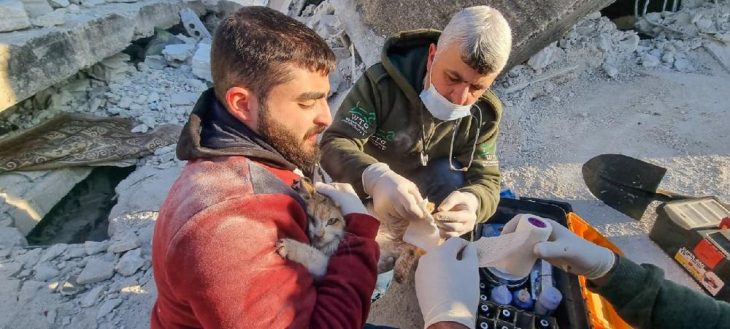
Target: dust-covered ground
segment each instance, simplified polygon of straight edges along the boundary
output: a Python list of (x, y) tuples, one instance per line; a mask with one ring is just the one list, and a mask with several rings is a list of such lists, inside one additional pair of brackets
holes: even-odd
[[(664, 268), (668, 278), (700, 291), (692, 279), (648, 238), (655, 216), (650, 208), (638, 222), (600, 203), (586, 188), (581, 177), (581, 165), (593, 156), (605, 153), (621, 153), (660, 165), (669, 169), (661, 187), (688, 195), (713, 195), (726, 202), (730, 201), (730, 110), (725, 99), (730, 93), (730, 73), (707, 48), (728, 47), (715, 39), (729, 38), (730, 6), (725, 0), (651, 18), (674, 30), (682, 29), (684, 34), (656, 30), (654, 39), (640, 40), (636, 33), (618, 31), (613, 23), (597, 14), (582, 19), (560, 40), (504, 75), (493, 87), (506, 106), (498, 145), (504, 185), (520, 195), (571, 202), (575, 211), (622, 248), (626, 255), (637, 262), (649, 262)], [(137, 171), (118, 186), (119, 206), (112, 211), (109, 241), (36, 248), (10, 242), (23, 238), (2, 232), (5, 243), (0, 249), (0, 328), (147, 328), (156, 292), (150, 264), (150, 238), (156, 215), (155, 209), (183, 164), (173, 158), (173, 147), (167, 147), (139, 162)], [(57, 103), (52, 111), (70, 111), (139, 118), (139, 132), (166, 123), (182, 123), (196, 96), (207, 85), (191, 73), (190, 65), (173, 66), (123, 65), (114, 81), (83, 83), (73, 82), (46, 96)], [(414, 329), (423, 325), (410, 282), (395, 286), (372, 307), (370, 321)], [(362, 68), (344, 51), (349, 45), (337, 45), (329, 38), (331, 46), (339, 48), (333, 100), (344, 93)], [(342, 28), (336, 21), (320, 19), (332, 13), (324, 4), (321, 9), (306, 11), (312, 26), (321, 33)], [(10, 126), (29, 127), (51, 114), (29, 110), (13, 117)]]

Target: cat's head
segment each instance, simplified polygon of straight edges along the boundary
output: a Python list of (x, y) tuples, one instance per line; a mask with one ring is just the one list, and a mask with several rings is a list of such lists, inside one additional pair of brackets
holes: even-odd
[[(307, 178), (302, 178), (292, 186), (304, 200), (307, 206), (308, 224), (308, 234), (312, 245), (319, 249), (324, 248), (336, 241), (341, 240), (345, 232), (345, 220), (340, 210), (331, 199), (319, 193), (317, 193), (311, 181)], [(334, 244), (335, 249), (337, 244)]]

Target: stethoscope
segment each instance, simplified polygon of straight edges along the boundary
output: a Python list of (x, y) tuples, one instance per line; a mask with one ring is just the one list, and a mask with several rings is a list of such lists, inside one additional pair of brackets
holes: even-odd
[[(479, 131), (481, 128), (483, 121), (483, 116), (481, 108), (476, 104), (473, 105), (477, 107), (479, 115), (478, 119), (477, 132), (475, 135), (472, 149), (469, 161), (467, 165), (461, 168), (456, 168), (453, 162), (453, 151), (457, 129), (460, 125), (462, 118), (459, 119), (454, 126), (451, 139), (449, 153), (449, 165), (451, 170), (465, 172), (470, 168), (473, 162), (479, 136)], [(422, 119), (422, 148), (420, 154), (420, 158), (422, 166), (427, 166), (429, 158), (425, 151), (428, 144), (427, 143), (425, 134), (425, 127)], [(471, 118), (476, 116), (470, 112)], [(432, 136), (427, 140), (430, 144), (430, 139), (434, 136)]]

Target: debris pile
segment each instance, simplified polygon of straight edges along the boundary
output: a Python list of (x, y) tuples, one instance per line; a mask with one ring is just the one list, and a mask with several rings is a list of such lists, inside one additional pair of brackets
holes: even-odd
[(526, 103), (545, 97), (556, 103), (570, 96), (571, 91), (557, 86), (577, 79), (582, 76), (591, 79), (614, 78), (633, 74), (636, 60), (636, 52), (641, 41), (638, 35), (632, 31), (620, 31), (608, 18), (600, 16), (600, 13), (594, 13), (587, 16), (574, 25), (559, 41), (551, 44), (533, 56), (525, 63), (514, 67), (497, 81), (493, 87), (496, 93), (501, 96), (506, 108), (520, 108)]
[[(575, 96), (594, 82), (629, 81), (647, 72), (706, 73), (728, 48), (716, 40), (726, 38), (730, 29), (728, 0), (715, 3), (701, 2), (672, 13), (647, 14), (646, 18), (662, 27), (639, 22), (640, 33), (655, 36), (651, 39), (641, 39), (638, 32), (618, 30), (611, 21), (597, 13), (586, 16), (572, 27), (562, 38), (504, 74), (492, 88), (504, 102), (506, 112), (500, 129), (505, 138), (500, 147), (505, 169), (505, 182), (524, 180), (523, 188), (558, 193), (548, 182), (523, 179), (533, 168), (521, 169), (526, 164), (534, 164), (536, 159), (546, 163), (563, 156), (545, 148), (546, 139), (559, 146), (564, 140), (566, 127), (597, 117), (603, 109), (572, 109)], [(184, 163), (175, 158), (175, 145), (169, 145), (137, 161), (137, 170), (117, 186), (118, 201), (110, 216), (109, 240), (79, 244), (59, 244), (44, 248), (29, 247), (23, 235), (7, 220), (0, 219), (0, 291), (4, 297), (0, 304), (0, 327), (23, 328), (65, 327), (74, 328), (140, 328), (149, 326), (149, 314), (156, 294), (151, 269), (150, 246), (156, 211)], [(211, 87), (209, 64), (210, 41), (196, 21), (193, 30), (176, 34), (160, 29), (141, 46), (110, 57), (16, 105), (14, 111), (0, 121), (0, 133), (30, 128), (60, 113), (77, 112), (109, 117), (132, 118), (138, 122), (131, 131), (144, 132), (164, 124), (183, 125), (201, 92)], [(352, 85), (364, 73), (365, 67), (332, 4), (328, 0), (304, 8), (305, 1), (278, 1), (281, 10), (294, 14), (326, 40), (337, 56), (337, 70), (330, 75), (331, 88), (330, 103), (333, 113)], [(58, 22), (76, 9), (103, 5), (103, 0), (0, 0), (0, 26), (0, 30), (30, 28)], [(540, 124), (555, 116), (563, 117), (566, 125), (546, 127)], [(567, 174), (540, 170), (536, 177), (548, 176), (557, 181)], [(217, 22), (213, 14), (206, 21), (208, 30)], [(711, 55), (714, 47), (720, 56)]]
[(698, 57), (706, 55), (705, 50), (725, 67), (730, 73), (730, 51), (726, 50), (730, 42), (730, 5), (727, 1), (721, 2), (705, 2), (691, 1), (683, 3), (683, 8), (676, 12), (648, 13), (637, 21), (637, 30), (654, 38), (643, 40), (639, 48), (639, 58), (643, 67), (661, 67), (682, 72), (708, 72), (708, 67), (698, 67), (694, 64), (699, 62)]
[[(139, 124), (131, 131), (136, 132), (144, 132), (163, 124), (184, 124), (191, 109), (201, 92), (208, 88), (208, 82), (193, 74), (193, 68), (189, 63), (193, 54), (184, 55), (174, 52), (180, 48), (178, 44), (166, 46), (162, 52), (168, 54), (169, 59), (158, 62), (147, 60), (134, 65), (129, 62), (131, 56), (122, 53), (106, 59), (87, 70), (79, 73), (65, 84), (50, 88), (19, 104), (20, 109), (13, 112), (4, 123), (6, 131), (15, 128), (28, 129), (62, 112), (76, 112), (93, 114), (97, 116), (135, 118)], [(184, 43), (192, 50), (197, 44)]]
[(330, 1), (324, 1), (317, 5), (308, 5), (302, 12), (301, 16), (297, 18), (311, 28), (324, 39), (333, 51), (337, 59), (336, 70), (330, 74), (330, 96), (334, 96), (330, 99), (330, 104), (334, 111), (351, 87), (364, 72), (366, 68), (356, 51), (354, 45), (349, 37), (346, 33), (339, 16), (335, 15), (335, 9)]
[[(109, 231), (112, 239), (100, 242), (87, 241), (83, 244), (57, 244), (47, 248), (27, 247), (22, 236), (12, 235), (2, 240), (4, 244), (0, 250), (0, 274), (2, 278), (0, 288), (6, 301), (3, 310), (3, 316), (9, 316), (2, 323), (8, 327), (19, 328), (71, 327), (76, 328), (103, 327), (116, 327), (139, 328), (148, 326), (147, 308), (151, 308), (155, 291), (151, 268), (151, 239), (156, 212), (140, 212), (110, 219)], [(0, 234), (5, 238), (7, 229), (2, 227)]]

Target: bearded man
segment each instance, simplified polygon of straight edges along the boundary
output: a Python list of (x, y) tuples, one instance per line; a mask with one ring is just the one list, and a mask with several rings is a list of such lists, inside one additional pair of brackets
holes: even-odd
[(320, 185), (318, 189), (336, 202), (345, 217), (347, 232), (334, 255), (330, 257), (327, 272), (316, 284), (305, 267), (283, 258), (276, 252), (278, 239), (287, 238), (309, 244), (307, 206), (290, 186), (305, 172), (311, 172), (319, 156), (317, 137), (332, 121), (326, 99), (329, 89), (328, 73), (334, 69), (335, 57), (324, 41), (310, 29), (293, 19), (266, 7), (244, 7), (224, 20), (216, 30), (212, 46), (211, 67), (214, 87), (201, 95), (182, 133), (177, 146), (177, 156), (188, 162), (162, 205), (153, 236), (152, 260), (158, 295), (151, 317), (151, 328), (362, 328), (369, 310), (371, 293), (374, 289), (379, 251), (374, 238), (380, 223), (368, 214), (349, 184)]

